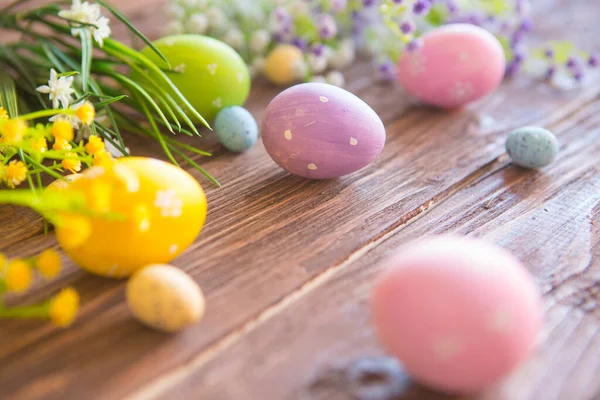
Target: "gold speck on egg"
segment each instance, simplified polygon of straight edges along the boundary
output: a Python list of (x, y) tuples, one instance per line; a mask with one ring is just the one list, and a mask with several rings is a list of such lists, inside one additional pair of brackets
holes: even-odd
[(308, 166), (309, 171), (310, 170), (314, 170), (313, 171), (318, 169), (318, 168), (314, 163), (310, 163)]
[(178, 251), (179, 247), (177, 244), (174, 244), (170, 246), (169, 251), (170, 254), (174, 254)]
[(326, 103), (330, 100), (328, 98), (324, 96), (320, 96), (319, 99), (322, 103)]
[(350, 145), (355, 146), (358, 144), (358, 140), (356, 138), (352, 137), (350, 139)]
[(212, 63), (212, 64), (207, 65), (207, 69), (210, 73), (211, 75), (215, 75), (217, 70), (218, 66), (216, 63)]
[(292, 140), (292, 134), (291, 130), (286, 130), (284, 133), (285, 139), (289, 141), (290, 140)]

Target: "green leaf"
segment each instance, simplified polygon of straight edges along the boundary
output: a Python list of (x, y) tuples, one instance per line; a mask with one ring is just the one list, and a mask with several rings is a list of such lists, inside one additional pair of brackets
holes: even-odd
[(112, 103), (118, 102), (119, 101), (128, 97), (129, 96), (123, 95), (120, 96), (112, 97), (108, 99), (102, 101), (95, 104), (96, 109), (104, 107)]
[(69, 71), (71, 72), (67, 72), (58, 74), (58, 77), (69, 77), (74, 76), (79, 74), (79, 72), (75, 71)]
[(446, 6), (441, 4), (436, 4), (430, 11), (425, 18), (427, 22), (429, 22), (432, 26), (437, 27), (443, 25), (446, 21)]
[(133, 25), (127, 18), (112, 7), (108, 5), (105, 1), (101, 0), (97, 0), (97, 3), (101, 4), (105, 8), (129, 28), (130, 32), (131, 31), (145, 43), (171, 68), (170, 64), (166, 57), (156, 47), (151, 41), (136, 28)]
[(7, 74), (0, 71), (0, 107), (3, 107), (7, 112), (10, 118), (16, 118), (18, 115), (18, 107), (16, 91), (14, 82), (12, 78)]
[(82, 51), (81, 71), (82, 79), (82, 88), (84, 92), (87, 92), (90, 79), (91, 70), (93, 53), (93, 45), (91, 36), (89, 30), (85, 29), (81, 29), (80, 32)]

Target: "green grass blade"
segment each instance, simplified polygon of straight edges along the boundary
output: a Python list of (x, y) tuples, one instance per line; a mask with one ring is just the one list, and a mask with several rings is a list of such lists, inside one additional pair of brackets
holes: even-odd
[(95, 107), (98, 109), (106, 106), (113, 103), (121, 101), (121, 100), (126, 98), (129, 96), (123, 95), (119, 96), (110, 98), (102, 101), (95, 104)]
[(165, 153), (171, 162), (176, 165), (180, 166), (173, 156), (170, 150), (166, 144), (156, 123), (146, 104), (142, 101), (137, 102), (141, 105), (143, 113), (145, 114), (147, 118), (150, 123), (153, 130), (155, 132), (159, 142)]
[(16, 118), (18, 115), (18, 105), (15, 84), (12, 78), (4, 72), (0, 72), (0, 107), (3, 107), (7, 112), (10, 118)]
[(128, 29), (138, 37), (147, 45), (171, 68), (171, 66), (168, 60), (152, 42), (136, 28), (133, 25), (127, 18), (115, 9), (102, 0), (97, 0), (97, 3), (101, 5), (111, 13), (119, 20), (126, 25)]
[(85, 29), (81, 29), (80, 33), (82, 49), (81, 72), (82, 80), (82, 86), (83, 92), (87, 92), (90, 79), (92, 62), (93, 52), (93, 45), (91, 36), (89, 30)]

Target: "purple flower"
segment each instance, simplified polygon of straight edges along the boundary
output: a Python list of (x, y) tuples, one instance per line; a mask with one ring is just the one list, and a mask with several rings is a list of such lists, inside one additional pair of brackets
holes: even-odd
[(405, 1), (403, 0), (393, 0), (393, 3), (399, 5), (403, 3)]
[(446, 4), (447, 8), (450, 13), (454, 13), (458, 12), (458, 6), (455, 0), (447, 0)]
[(363, 0), (363, 5), (366, 7), (370, 7), (374, 5), (375, 4), (375, 0)]
[(275, 20), (281, 23), (285, 23), (291, 21), (291, 17), (285, 8), (281, 7), (277, 7), (273, 12), (273, 17), (274, 15)]
[(416, 27), (415, 23), (412, 21), (405, 21), (400, 24), (400, 29), (405, 35), (410, 34), (415, 31)]
[(417, 0), (414, 5), (413, 8), (413, 13), (417, 15), (420, 15), (427, 14), (429, 10), (431, 5), (430, 0)]
[(421, 40), (419, 39), (414, 39), (407, 44), (406, 49), (409, 53), (412, 53), (417, 51), (420, 50), (423, 44)]
[(479, 26), (482, 24), (482, 20), (480, 16), (476, 14), (472, 14), (468, 16), (467, 22), (470, 24), (474, 25)]
[(315, 44), (311, 46), (311, 53), (316, 56), (319, 57), (323, 56), (325, 52), (325, 46), (322, 44)]
[(322, 39), (326, 40), (334, 38), (337, 34), (337, 25), (335, 19), (331, 15), (327, 14), (321, 14), (318, 18), (317, 22), (317, 26), (319, 34)]
[(516, 62), (512, 62), (507, 66), (506, 71), (506, 76), (510, 77), (514, 76), (519, 72), (521, 68), (521, 64)]
[(569, 69), (573, 70), (578, 68), (580, 64), (578, 59), (572, 56), (567, 60), (566, 65)]
[(385, 61), (380, 63), (377, 67), (377, 79), (384, 81), (390, 81), (395, 80), (396, 74), (396, 65), (389, 60), (385, 60)]
[(588, 65), (593, 68), (598, 67), (600, 64), (600, 56), (597, 54), (593, 54), (592, 56), (591, 54), (588, 60)]
[(524, 51), (520, 49), (518, 49), (514, 51), (514, 62), (519, 64), (523, 62), (526, 58), (526, 55)]
[(579, 71), (574, 72), (573, 77), (575, 80), (579, 82), (583, 80), (584, 76), (584, 72), (581, 70), (577, 70)]
[(531, 4), (530, 4), (529, 0), (517, 0), (515, 9), (520, 16), (525, 16), (529, 14)]
[(295, 37), (291, 42), (291, 44), (292, 44), (300, 49), (304, 52), (307, 48), (307, 44), (306, 42), (303, 38), (299, 37)]
[(547, 48), (544, 53), (545, 57), (549, 59), (553, 59), (555, 54), (554, 55), (554, 50), (551, 48)]
[(531, 31), (533, 28), (533, 22), (531, 19), (527, 18), (520, 23), (519, 30), (523, 32), (531, 32)]
[(550, 80), (553, 78), (556, 72), (556, 68), (553, 66), (552, 66), (548, 68), (545, 74), (545, 79)]
[(339, 13), (344, 11), (346, 9), (347, 5), (347, 0), (331, 0), (330, 5), (331, 11), (335, 13)]
[(510, 41), (510, 45), (513, 49), (519, 45), (522, 42), (523, 38), (523, 34), (521, 31), (517, 31), (511, 36)]

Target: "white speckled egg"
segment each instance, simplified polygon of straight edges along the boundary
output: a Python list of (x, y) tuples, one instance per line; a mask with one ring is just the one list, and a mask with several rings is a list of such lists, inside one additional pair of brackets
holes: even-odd
[(551, 132), (545, 129), (538, 127), (523, 127), (510, 133), (506, 142), (506, 148), (507, 152), (515, 164), (527, 168), (542, 168), (554, 162), (558, 155), (559, 151), (559, 142), (555, 135)]
[(205, 308), (205, 300), (199, 287), (191, 277), (178, 268), (168, 265), (152, 265), (142, 269), (134, 274), (128, 282), (126, 292), (127, 302), (132, 313), (141, 322), (155, 329), (167, 332), (174, 332), (179, 331), (192, 324), (197, 322), (202, 318)]
[(267, 108), (261, 127), (261, 134), (266, 150), (276, 163), (291, 173), (310, 179), (326, 179), (337, 178), (356, 171), (371, 163), (382, 151), (386, 138), (385, 128), (379, 116), (361, 99), (349, 92), (335, 86), (321, 83), (305, 83), (287, 89), (274, 98)]
[(242, 152), (251, 148), (255, 143), (258, 138), (258, 127), (256, 121), (250, 112), (242, 107), (236, 106), (223, 108), (217, 115), (214, 125), (214, 128), (217, 138), (222, 145), (231, 151), (236, 152)]

